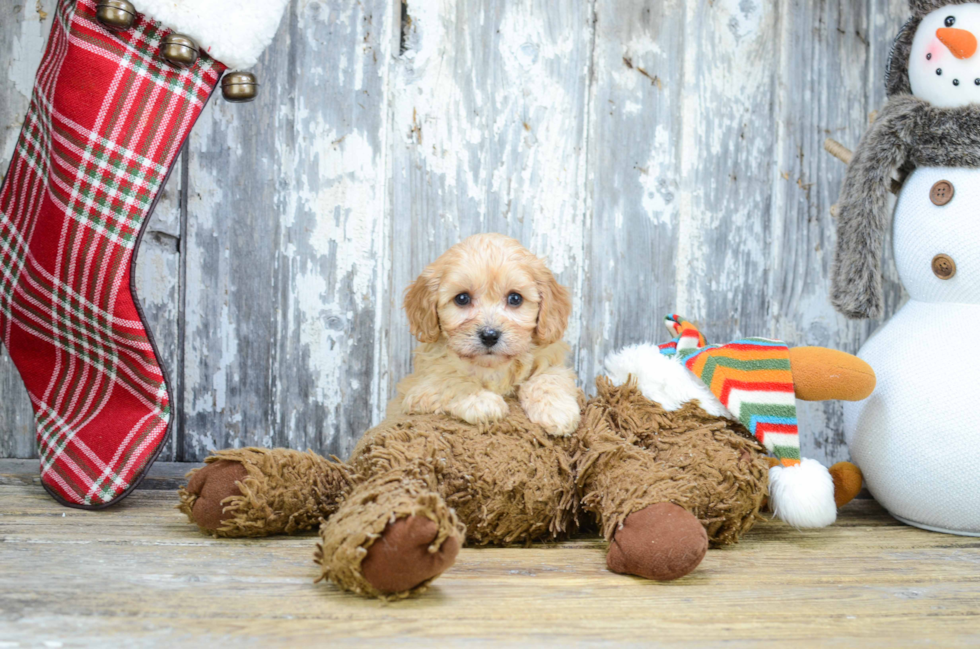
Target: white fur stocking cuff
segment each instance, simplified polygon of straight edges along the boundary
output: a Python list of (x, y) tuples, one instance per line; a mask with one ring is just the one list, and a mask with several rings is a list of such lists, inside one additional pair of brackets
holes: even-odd
[(277, 29), (288, 0), (133, 0), (138, 11), (178, 33), (191, 37), (212, 57), (232, 69), (246, 69), (253, 66), (271, 41)]

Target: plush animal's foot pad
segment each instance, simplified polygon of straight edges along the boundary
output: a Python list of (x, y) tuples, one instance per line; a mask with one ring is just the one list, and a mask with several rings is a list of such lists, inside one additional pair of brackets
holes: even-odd
[(226, 460), (222, 460), (208, 464), (192, 474), (186, 488), (187, 493), (195, 497), (191, 508), (190, 517), (200, 527), (212, 531), (220, 528), (226, 519), (232, 518), (233, 514), (224, 512), (222, 501), (229, 497), (242, 495), (238, 483), (246, 479), (247, 471), (242, 463)]
[(607, 555), (607, 566), (614, 572), (633, 575), (661, 581), (669, 581), (685, 576), (696, 568), (705, 556), (708, 546), (707, 533), (697, 518), (679, 506), (672, 503), (658, 503), (630, 514), (616, 532)]
[(362, 575), (374, 588), (386, 594), (406, 592), (439, 575), (453, 565), (460, 549), (460, 540), (455, 536), (449, 536), (435, 552), (430, 547), (439, 532), (439, 527), (435, 522), (423, 516), (408, 516), (387, 525), (381, 536), (369, 548), (361, 566)]

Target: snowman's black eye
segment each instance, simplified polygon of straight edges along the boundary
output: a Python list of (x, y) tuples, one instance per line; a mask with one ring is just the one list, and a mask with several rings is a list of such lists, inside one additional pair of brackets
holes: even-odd
[(950, 16), (945, 19), (945, 26), (949, 28), (954, 26), (956, 22), (956, 18), (954, 16)]
[(953, 81), (953, 85), (955, 86), (959, 86), (960, 84), (959, 80), (958, 79), (954, 79)]
[(980, 86), (980, 78), (976, 78), (978, 79), (975, 79), (975, 85)]
[(926, 55), (927, 60), (931, 60), (932, 59), (932, 55), (931, 53), (927, 53), (927, 57)]
[(936, 74), (939, 76), (943, 75), (942, 74), (942, 69), (940, 68), (936, 70)]

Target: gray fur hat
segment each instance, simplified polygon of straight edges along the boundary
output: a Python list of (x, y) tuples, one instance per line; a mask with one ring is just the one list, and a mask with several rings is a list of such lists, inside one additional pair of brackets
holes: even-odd
[(888, 97), (902, 93), (910, 94), (911, 90), (908, 72), (908, 67), (913, 38), (922, 19), (931, 12), (946, 6), (973, 3), (979, 0), (910, 0), (911, 19), (904, 25), (895, 41), (889, 58), (886, 79), (886, 89)]
[(977, 0), (910, 0), (910, 7), (913, 17), (921, 19), (926, 15), (937, 9), (939, 9), (945, 6), (974, 2)]

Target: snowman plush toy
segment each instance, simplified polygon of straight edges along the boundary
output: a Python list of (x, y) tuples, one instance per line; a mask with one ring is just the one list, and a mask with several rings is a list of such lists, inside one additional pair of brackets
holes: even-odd
[(887, 81), (888, 102), (861, 141), (848, 168), (839, 203), (838, 240), (833, 272), (832, 302), (840, 312), (851, 318), (878, 318), (882, 312), (881, 258), (888, 215), (887, 193), (895, 169), (907, 173), (892, 221), (892, 240), (898, 272), (910, 300), (866, 342), (858, 355), (875, 369), (878, 384), (870, 399), (845, 405), (845, 432), (852, 456), (862, 470), (869, 490), (893, 516), (911, 525), (940, 532), (980, 536), (980, 381), (975, 370), (980, 364), (980, 26), (980, 2), (948, 0), (911, 0), (912, 17), (899, 35), (890, 60)]

